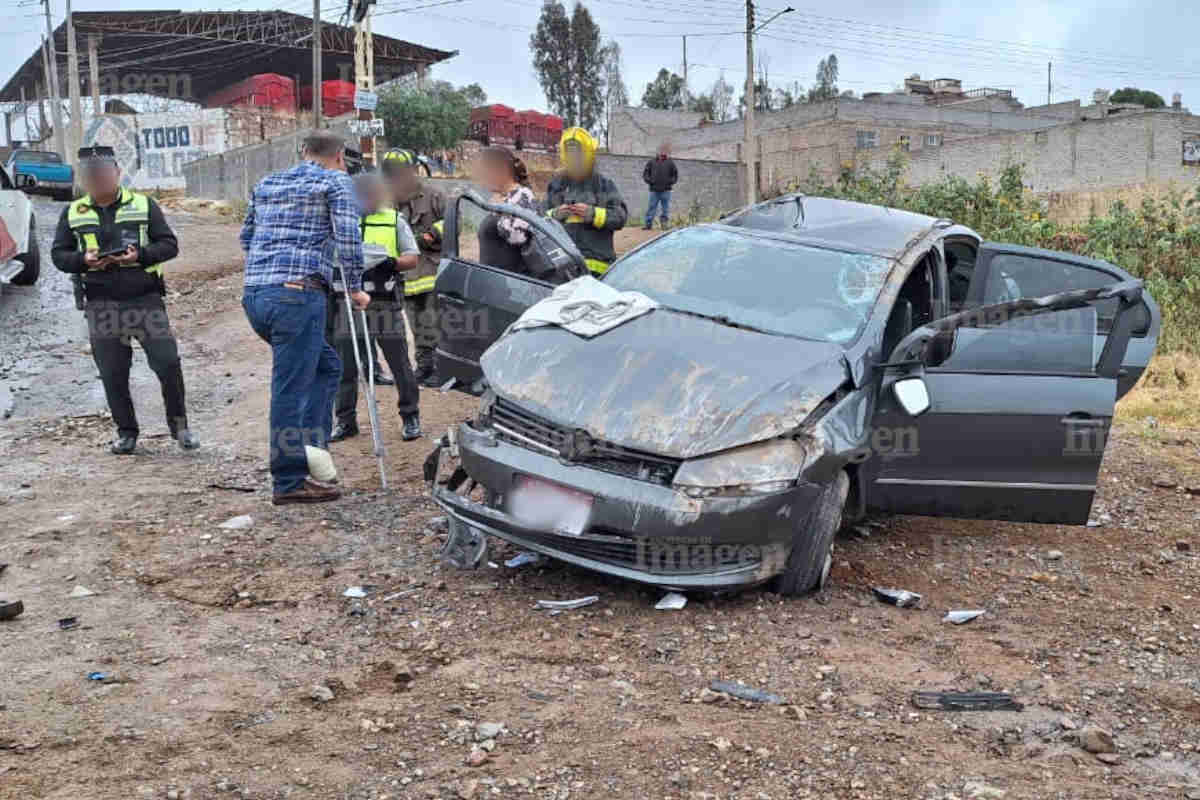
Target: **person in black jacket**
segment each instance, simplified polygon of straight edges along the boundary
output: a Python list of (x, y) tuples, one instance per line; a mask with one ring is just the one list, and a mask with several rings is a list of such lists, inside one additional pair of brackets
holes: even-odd
[(139, 431), (129, 386), (132, 355), (131, 339), (137, 339), (161, 385), (169, 432), (185, 450), (200, 446), (187, 424), (183, 375), (176, 341), (170, 329), (164, 302), (163, 263), (177, 256), (178, 242), (156, 201), (120, 185), (120, 171), (112, 147), (97, 147), (79, 149), (80, 174), (88, 196), (70, 203), (60, 217), (52, 249), (52, 262), (60, 271), (81, 277), (93, 359), (100, 373), (110, 411), (118, 431), (110, 450), (119, 456), (134, 452)]
[(649, 188), (649, 200), (648, 207), (644, 220), (644, 230), (651, 230), (656, 208), (660, 209), (662, 229), (669, 228), (671, 191), (678, 180), (678, 171), (675, 163), (670, 157), (670, 147), (665, 143), (660, 146), (657, 157), (647, 162), (643, 172), (643, 179)]

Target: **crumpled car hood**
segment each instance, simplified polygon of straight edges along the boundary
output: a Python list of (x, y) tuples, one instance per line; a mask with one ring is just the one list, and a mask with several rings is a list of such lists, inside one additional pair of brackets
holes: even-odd
[(593, 438), (641, 451), (678, 458), (689, 458), (783, 435), (799, 426), (822, 400), (849, 378), (841, 346), (762, 334), (660, 309), (589, 340), (554, 326), (516, 331), (499, 339), (483, 356), (480, 362), (490, 387), (501, 397), (562, 426), (586, 430)]

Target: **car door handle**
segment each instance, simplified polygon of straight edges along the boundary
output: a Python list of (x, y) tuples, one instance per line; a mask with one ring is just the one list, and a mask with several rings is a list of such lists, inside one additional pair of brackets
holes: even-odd
[(462, 297), (456, 294), (450, 294), (444, 293), (438, 296), (443, 300), (453, 305), (464, 306), (466, 305), (466, 300)]
[(1108, 423), (1106, 419), (1097, 419), (1093, 417), (1085, 412), (1072, 412), (1060, 420), (1063, 424), (1077, 429), (1096, 428), (1106, 428)]

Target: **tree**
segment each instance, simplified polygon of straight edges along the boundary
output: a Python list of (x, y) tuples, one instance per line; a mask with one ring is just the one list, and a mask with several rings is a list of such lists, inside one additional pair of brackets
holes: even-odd
[(603, 122), (605, 145), (609, 145), (609, 134), (611, 127), (612, 114), (616, 109), (630, 105), (630, 100), (623, 76), (622, 56), (619, 44), (611, 40), (603, 49), (603, 57), (605, 78), (604, 83), (604, 100), (605, 110)]
[(642, 99), (643, 107), (665, 110), (679, 110), (684, 108), (684, 80), (678, 75), (662, 67), (653, 82), (647, 84)]
[(574, 7), (571, 23), (571, 36), (573, 55), (572, 77), (578, 115), (575, 123), (586, 129), (595, 129), (603, 117), (604, 108), (605, 64), (604, 52), (599, 28), (586, 8), (578, 1)]
[(731, 119), (733, 112), (732, 108), (734, 89), (725, 79), (722, 72), (712, 87), (709, 95), (712, 103), (712, 119), (716, 122), (724, 122)]
[(605, 63), (599, 28), (585, 7), (577, 2), (569, 19), (561, 0), (545, 0), (537, 27), (530, 39), (534, 68), (552, 111), (565, 119), (566, 124), (594, 128), (604, 112)]
[(1148, 90), (1143, 90), (1132, 87), (1126, 87), (1111, 93), (1110, 102), (1115, 103), (1137, 103), (1151, 109), (1166, 107), (1165, 100), (1155, 92)]
[(461, 88), (461, 92), (472, 108), (476, 107), (486, 105), (487, 101), (487, 92), (477, 83), (473, 83)]
[(702, 114), (705, 118), (715, 120), (715, 109), (713, 99), (711, 94), (702, 94), (695, 97), (692, 102), (690, 110)]
[(547, 0), (542, 9), (537, 27), (530, 40), (534, 68), (551, 110), (566, 120), (569, 125), (574, 125), (578, 114), (572, 72), (572, 40), (571, 23), (561, 2), (554, 0)]
[(401, 146), (421, 151), (455, 147), (466, 135), (470, 117), (471, 101), (467, 98), (478, 96), (468, 87), (458, 91), (445, 82), (436, 82), (428, 91), (422, 91), (408, 87), (390, 87), (381, 92), (376, 115), (384, 120), (388, 146)]
[(837, 98), (840, 94), (837, 87), (838, 71), (838, 60), (836, 54), (832, 54), (819, 62), (816, 73), (816, 84), (810, 89), (808, 98), (810, 102), (818, 102)]

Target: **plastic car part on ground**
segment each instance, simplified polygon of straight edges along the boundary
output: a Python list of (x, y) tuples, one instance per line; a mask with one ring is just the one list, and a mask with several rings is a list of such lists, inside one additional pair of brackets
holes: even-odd
[(739, 682), (715, 680), (709, 685), (712, 691), (724, 693), (741, 700), (776, 705), (782, 705), (787, 702), (780, 696), (748, 686)]
[(0, 621), (6, 621), (15, 619), (23, 613), (24, 609), (23, 602), (19, 600), (10, 601), (0, 600)]
[(569, 600), (558, 601), (550, 600), (538, 600), (537, 603), (540, 608), (548, 609), (557, 611), (578, 609), (595, 603), (599, 601), (599, 596), (592, 595), (586, 597)]
[(882, 602), (894, 605), (903, 608), (909, 608), (917, 606), (921, 601), (922, 595), (907, 590), (876, 587), (872, 587), (872, 591), (876, 597)]
[(942, 621), (958, 625), (964, 624), (973, 620), (986, 613), (985, 610), (980, 609), (978, 610), (949, 610)]
[(958, 711), (998, 710), (1023, 710), (1024, 706), (1007, 693), (989, 692), (938, 692), (916, 691), (912, 697), (913, 705), (918, 708), (933, 710)]
[(655, 606), (655, 610), (678, 610), (684, 608), (688, 602), (686, 596), (676, 592), (670, 592), (662, 597)]

